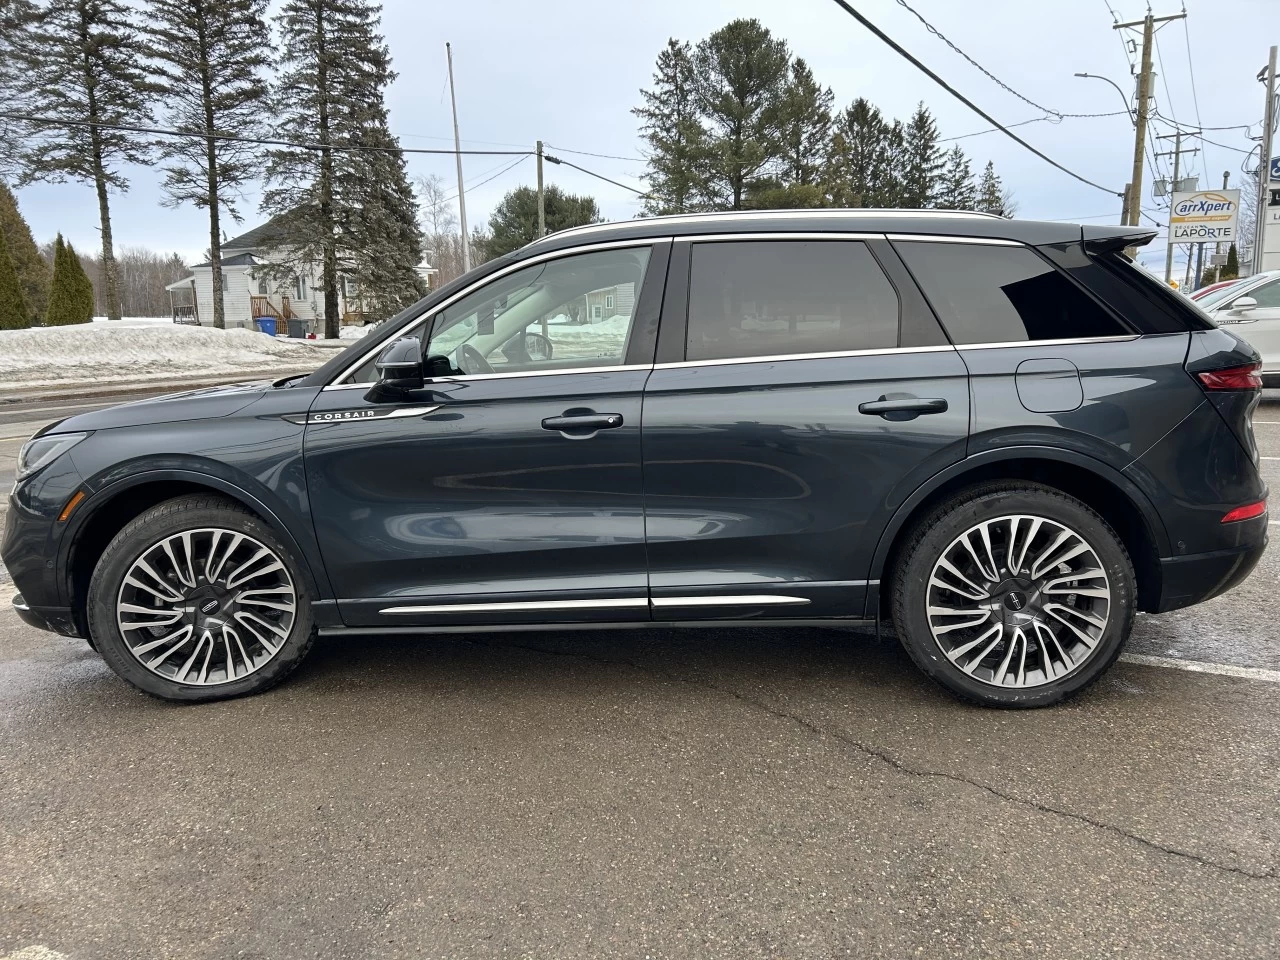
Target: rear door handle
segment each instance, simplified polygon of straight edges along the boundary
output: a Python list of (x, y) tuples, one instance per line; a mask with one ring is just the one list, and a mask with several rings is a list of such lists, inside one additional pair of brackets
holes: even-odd
[(621, 414), (613, 413), (605, 413), (601, 414), (591, 413), (592, 414), (566, 415), (543, 419), (541, 423), (544, 429), (574, 434), (591, 433), (599, 430), (616, 428), (623, 425), (623, 418)]
[(913, 397), (889, 399), (883, 395), (879, 400), (861, 403), (858, 408), (859, 412), (866, 415), (878, 415), (887, 420), (900, 421), (910, 420), (922, 415), (942, 413), (948, 411), (948, 403), (946, 399), (938, 398), (917, 398)]

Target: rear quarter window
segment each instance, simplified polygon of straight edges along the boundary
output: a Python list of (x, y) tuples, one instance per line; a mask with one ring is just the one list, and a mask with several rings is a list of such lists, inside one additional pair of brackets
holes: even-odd
[(1031, 248), (999, 245), (918, 241), (901, 241), (894, 244), (955, 344), (974, 344), (1105, 337), (1131, 335), (1131, 331)]

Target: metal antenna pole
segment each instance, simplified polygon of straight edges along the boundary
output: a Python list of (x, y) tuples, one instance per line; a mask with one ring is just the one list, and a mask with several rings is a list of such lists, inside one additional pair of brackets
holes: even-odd
[(466, 217), (462, 159), (454, 83), (451, 44), (446, 42), (449, 82), (455, 143), (455, 153), (458, 187), (458, 196), (464, 273), (470, 270), (469, 236)]

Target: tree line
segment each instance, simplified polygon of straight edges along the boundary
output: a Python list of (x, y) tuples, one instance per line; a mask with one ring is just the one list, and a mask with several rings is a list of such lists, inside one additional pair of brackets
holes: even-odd
[[(162, 170), (166, 205), (194, 205), (208, 211), (215, 326), (225, 326), (221, 284), (221, 244), (224, 219), (241, 220), (242, 189), (249, 181), (265, 180), (261, 211), (280, 227), (266, 243), (276, 254), (264, 272), (286, 281), (311, 264), (319, 268), (326, 336), (338, 336), (338, 276), (358, 282), (366, 311), (375, 318), (388, 316), (424, 293), (417, 268), (423, 257), (416, 205), (397, 140), (390, 132), (383, 93), (395, 76), (380, 25), (381, 7), (370, 0), (286, 0), (268, 21), (268, 0), (155, 0), (140, 6), (117, 0), (0, 0), (0, 99), (10, 112), (41, 117), (40, 121), (0, 121), (0, 172), (22, 186), (39, 181), (85, 183), (95, 189), (102, 245), (99, 265), (104, 313), (112, 320), (122, 316), (122, 275), (112, 240), (111, 198), (128, 190), (127, 165), (154, 164)], [(168, 138), (125, 128), (152, 128), (159, 124), (187, 135)], [(312, 145), (302, 149), (252, 143), (263, 138)]]
[(737, 19), (694, 45), (672, 38), (658, 56), (651, 86), (641, 91), (643, 103), (634, 110), (648, 154), (646, 213), (659, 214), (728, 210), (830, 207), (961, 208), (1012, 216), (1013, 199), (989, 161), (978, 177), (960, 145), (944, 151), (935, 120), (922, 102), (907, 122), (889, 118), (863, 96), (837, 112), (833, 92), (817, 81), (807, 63), (755, 19)]

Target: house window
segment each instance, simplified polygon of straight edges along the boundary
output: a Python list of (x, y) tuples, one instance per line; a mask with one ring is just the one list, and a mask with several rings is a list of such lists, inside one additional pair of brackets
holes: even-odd
[(605, 309), (612, 311), (615, 307), (615, 299), (614, 295), (610, 294), (605, 296)]
[(229, 276), (224, 270), (221, 274), (221, 287), (224, 292), (227, 292), (229, 289)]
[(343, 281), (343, 295), (345, 299), (349, 301), (355, 299), (359, 296), (359, 282), (353, 278), (344, 276)]
[(257, 290), (258, 295), (265, 296), (268, 294), (268, 287), (266, 279), (263, 278), (258, 281)]
[(294, 278), (293, 289), (293, 293), (296, 300), (305, 300), (307, 296), (306, 278), (300, 275)]

